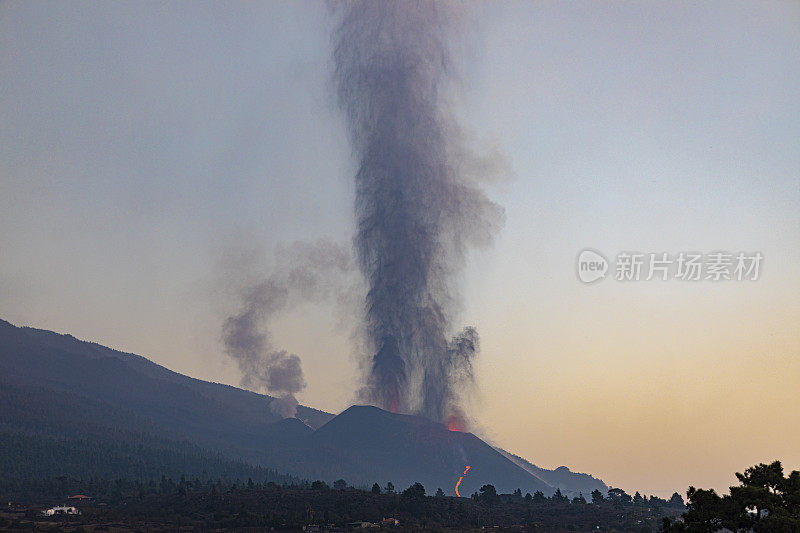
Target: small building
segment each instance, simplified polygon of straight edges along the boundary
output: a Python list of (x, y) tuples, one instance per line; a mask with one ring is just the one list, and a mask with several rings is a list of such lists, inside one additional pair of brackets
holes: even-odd
[(379, 526), (370, 522), (360, 521), (354, 521), (356, 522), (351, 522), (347, 524), (349, 529), (364, 529), (379, 528)]
[(70, 515), (75, 515), (80, 514), (80, 510), (72, 506), (57, 506), (46, 510), (42, 512), (46, 516), (52, 516), (61, 514)]

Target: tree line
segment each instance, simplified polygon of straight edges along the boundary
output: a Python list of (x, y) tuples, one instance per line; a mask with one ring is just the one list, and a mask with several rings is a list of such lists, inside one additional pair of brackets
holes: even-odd
[(732, 531), (746, 531), (780, 533), (800, 533), (800, 471), (795, 470), (785, 476), (780, 460), (768, 464), (762, 463), (746, 469), (743, 473), (735, 473), (740, 485), (731, 487), (729, 493), (720, 496), (712, 489), (697, 489), (690, 486), (687, 492), (688, 503), (687, 510), (679, 520), (664, 519), (662, 529), (666, 533), (710, 533), (725, 529)]

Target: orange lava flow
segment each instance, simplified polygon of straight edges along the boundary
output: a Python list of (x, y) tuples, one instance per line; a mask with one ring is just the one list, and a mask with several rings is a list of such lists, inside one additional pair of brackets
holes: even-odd
[(455, 486), (455, 492), (457, 496), (457, 497), (461, 497), (460, 493), (459, 492), (459, 486), (463, 479), (464, 475), (466, 475), (469, 470), (470, 470), (470, 466), (468, 465), (467, 465), (463, 473), (459, 478)]

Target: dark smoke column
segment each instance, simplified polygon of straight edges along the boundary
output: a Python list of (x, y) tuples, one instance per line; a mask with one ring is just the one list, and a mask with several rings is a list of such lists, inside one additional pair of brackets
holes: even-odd
[(353, 148), (359, 162), (356, 180), (355, 208), (357, 223), (355, 245), (360, 267), (369, 287), (365, 305), (367, 334), (374, 350), (366, 385), (367, 400), (396, 412), (419, 412), (432, 419), (444, 421), (457, 410), (459, 382), (472, 379), (471, 362), (477, 348), (477, 332), (470, 327), (450, 341), (452, 312), (457, 299), (450, 283), (453, 274), (463, 265), (463, 253), (470, 244), (489, 241), (503, 211), (487, 199), (483, 192), (457, 172), (465, 163), (453, 161), (453, 154), (467, 152), (447, 133), (457, 130), (442, 106), (441, 95), (450, 74), (446, 36), (451, 4), (414, 1), (360, 1), (339, 3), (341, 20), (334, 35), (334, 60), (339, 103), (346, 116)]

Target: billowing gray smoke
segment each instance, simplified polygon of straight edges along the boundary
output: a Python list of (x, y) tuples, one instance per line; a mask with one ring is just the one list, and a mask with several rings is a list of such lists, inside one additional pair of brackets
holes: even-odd
[(295, 395), (306, 387), (299, 356), (274, 347), (268, 324), (278, 314), (299, 301), (319, 301), (336, 293), (341, 285), (342, 276), (352, 269), (352, 261), (346, 249), (325, 241), (314, 243), (296, 243), (286, 249), (279, 249), (276, 270), (268, 279), (247, 288), (242, 295), (242, 308), (238, 313), (225, 319), (222, 329), (222, 339), (226, 353), (236, 361), (242, 374), (241, 385), (277, 395), (269, 406), (278, 414), (284, 417), (293, 417), (296, 413), (297, 402)]
[(442, 99), (454, 79), (446, 42), (453, 4), (427, 1), (363, 1), (340, 3), (341, 20), (334, 33), (334, 61), (339, 103), (345, 114), (354, 151), (358, 159), (355, 207), (357, 226), (355, 245), (360, 267), (369, 287), (366, 299), (366, 328), (372, 351), (365, 391), (366, 399), (395, 412), (419, 412), (432, 419), (444, 421), (459, 412), (459, 385), (472, 379), (471, 363), (479, 345), (476, 329), (468, 328), (449, 340), (456, 300), (452, 284), (454, 275), (463, 265), (464, 253), (470, 245), (488, 242), (503, 219), (503, 210), (488, 200), (464, 165), (479, 161), (460, 142), (455, 125)]

